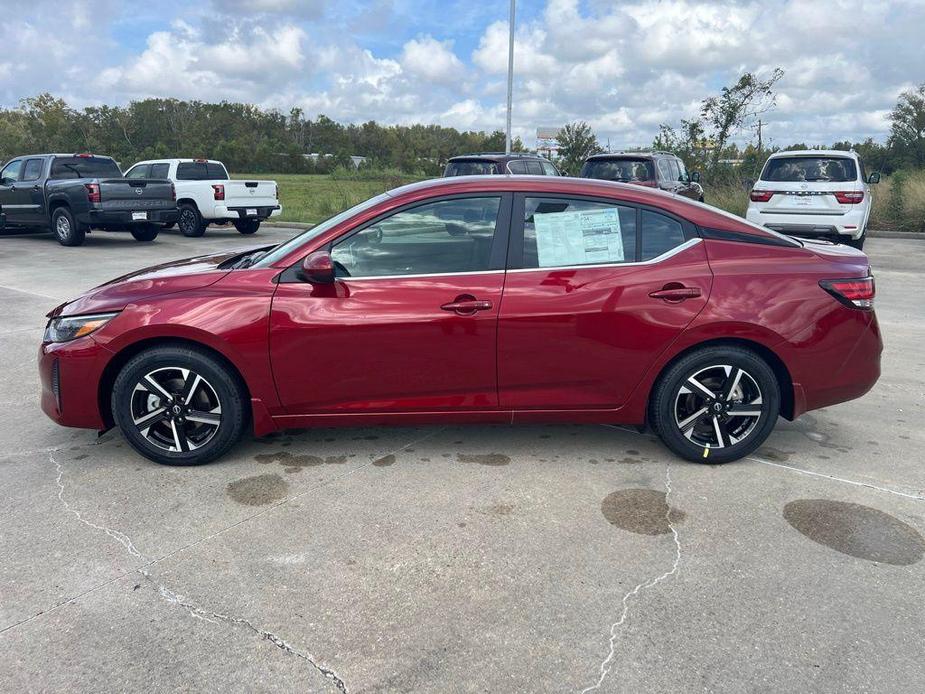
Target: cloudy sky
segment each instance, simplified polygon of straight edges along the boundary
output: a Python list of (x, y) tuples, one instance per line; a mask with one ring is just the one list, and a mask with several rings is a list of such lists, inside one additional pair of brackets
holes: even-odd
[[(507, 51), (507, 0), (147, 0), (0, 0), (4, 18), (0, 25), (0, 106), (13, 106), (23, 97), (49, 90), (76, 105), (119, 103), (150, 96), (252, 102), (268, 108), (302, 107), (309, 116), (323, 113), (339, 121), (424, 122), (484, 130), (503, 129)], [(886, 138), (886, 116), (901, 91), (925, 80), (925, 0), (715, 0), (518, 0), (514, 131), (531, 144), (538, 126), (558, 126), (575, 118), (589, 121), (602, 141), (619, 148), (650, 143), (661, 122), (675, 123), (696, 113), (699, 101), (747, 70), (766, 74), (778, 65), (787, 72), (779, 85), (778, 108), (767, 116), (766, 136), (773, 142), (829, 143), (841, 139)]]

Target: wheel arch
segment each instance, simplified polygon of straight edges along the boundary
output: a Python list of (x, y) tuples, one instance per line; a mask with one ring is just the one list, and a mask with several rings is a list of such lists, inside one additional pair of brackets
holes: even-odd
[(194, 206), (199, 211), (199, 207), (195, 199), (188, 197), (180, 197), (176, 201), (178, 208), (182, 204), (190, 204)]
[(780, 356), (767, 346), (759, 342), (745, 338), (730, 338), (724, 337), (705, 340), (688, 346), (674, 355), (660, 369), (649, 390), (646, 401), (646, 413), (648, 418), (649, 407), (655, 392), (661, 380), (670, 367), (678, 361), (691, 353), (704, 348), (720, 346), (734, 346), (748, 349), (756, 353), (767, 363), (774, 373), (779, 386), (781, 399), (780, 414), (788, 420), (794, 419), (795, 403), (795, 397), (792, 377), (788, 368)]
[(97, 398), (97, 404), (100, 416), (108, 429), (115, 425), (111, 405), (111, 394), (116, 378), (124, 366), (134, 357), (147, 349), (167, 346), (192, 347), (208, 354), (224, 365), (238, 382), (245, 394), (244, 403), (250, 403), (251, 390), (237, 365), (219, 350), (203, 342), (185, 337), (149, 337), (124, 345), (107, 363), (99, 380)]

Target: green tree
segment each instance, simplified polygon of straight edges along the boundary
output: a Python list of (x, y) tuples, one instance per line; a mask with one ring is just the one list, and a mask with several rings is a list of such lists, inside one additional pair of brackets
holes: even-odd
[(916, 87), (902, 93), (889, 117), (891, 124), (891, 130), (889, 140), (890, 147), (895, 149), (903, 161), (918, 167), (925, 166), (925, 82)]
[(559, 156), (559, 168), (572, 175), (578, 175), (585, 159), (589, 156), (603, 151), (597, 139), (590, 126), (585, 121), (577, 121), (565, 125), (558, 133), (556, 138)]

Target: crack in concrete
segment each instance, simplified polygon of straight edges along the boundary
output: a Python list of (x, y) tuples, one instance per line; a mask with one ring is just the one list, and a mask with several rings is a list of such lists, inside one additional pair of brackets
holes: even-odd
[[(54, 455), (61, 447), (48, 449), (49, 460), (55, 465), (57, 473), (56, 482), (58, 489), (57, 497), (67, 511), (74, 515), (79, 522), (97, 531), (102, 532), (122, 545), (131, 556), (140, 559), (146, 563), (135, 570), (156, 588), (161, 599), (169, 603), (182, 607), (187, 610), (192, 617), (214, 624), (221, 622), (244, 627), (290, 655), (300, 658), (308, 663), (325, 678), (331, 681), (338, 690), (346, 694), (348, 690), (344, 681), (334, 670), (319, 663), (313, 655), (299, 650), (272, 632), (259, 628), (247, 619), (204, 609), (190, 602), (155, 579), (147, 569), (167, 556), (152, 560), (139, 550), (129, 536), (122, 532), (93, 522), (87, 519), (64, 498), (65, 486), (63, 482), (64, 468)], [(130, 571), (123, 574), (80, 594), (55, 604), (51, 609), (41, 611), (30, 617), (0, 630), (0, 634), (25, 623), (104, 586), (109, 585), (129, 575)], [(418, 441), (413, 441), (396, 450), (397, 453)]]
[(650, 588), (667, 579), (676, 573), (680, 565), (682, 550), (677, 530), (671, 519), (671, 513), (670, 498), (672, 491), (670, 471), (670, 461), (666, 465), (665, 487), (666, 521), (672, 533), (675, 546), (675, 557), (670, 570), (656, 577), (640, 583), (622, 597), (622, 611), (618, 620), (610, 626), (609, 653), (599, 666), (600, 676), (596, 683), (583, 689), (581, 694), (599, 689), (612, 668), (612, 662), (616, 656), (615, 644), (619, 629), (627, 619), (630, 599), (646, 589)]

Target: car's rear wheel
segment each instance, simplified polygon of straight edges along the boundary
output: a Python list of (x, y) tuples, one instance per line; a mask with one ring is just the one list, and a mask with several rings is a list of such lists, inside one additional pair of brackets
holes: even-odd
[(145, 225), (136, 225), (131, 229), (131, 233), (135, 240), (142, 242), (149, 242), (155, 240), (159, 233), (160, 227), (154, 224), (147, 224)]
[(666, 446), (679, 456), (695, 462), (722, 463), (739, 459), (751, 453), (763, 443), (774, 428), (780, 410), (780, 391), (778, 381), (771, 367), (754, 351), (735, 346), (717, 346), (704, 348), (687, 355), (669, 367), (657, 383), (650, 405), (650, 422)]
[(64, 246), (78, 246), (84, 243), (87, 227), (76, 220), (68, 207), (64, 206), (56, 207), (52, 214), (52, 229), (59, 243)]
[(246, 412), (246, 400), (244, 389), (230, 369), (206, 351), (184, 346), (165, 346), (146, 350), (132, 358), (119, 373), (114, 384), (111, 405), (115, 421), (132, 447), (146, 457), (160, 464), (173, 465), (199, 465), (220, 457), (235, 444), (243, 432)]
[(234, 221), (234, 225), (238, 232), (245, 235), (253, 234), (257, 232), (260, 226), (260, 220), (247, 219), (243, 220)]
[(182, 234), (187, 237), (200, 237), (205, 233), (207, 225), (204, 221), (199, 211), (196, 206), (190, 203), (182, 203), (179, 207), (179, 212), (177, 224)]

